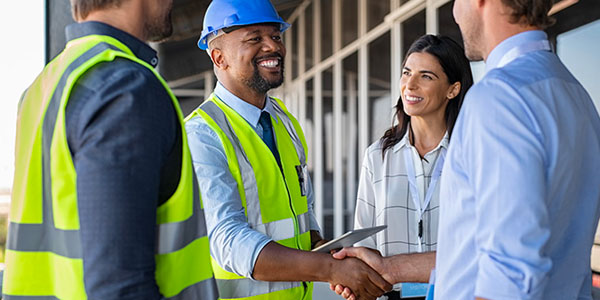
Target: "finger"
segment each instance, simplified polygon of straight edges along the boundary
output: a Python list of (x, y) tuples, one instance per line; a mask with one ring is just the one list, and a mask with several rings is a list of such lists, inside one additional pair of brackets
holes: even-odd
[(329, 285), (330, 289), (330, 290), (335, 291), (335, 285), (330, 283)]
[(351, 290), (349, 288), (346, 288), (342, 291), (344, 292), (340, 295), (346, 299), (349, 299), (353, 294)]
[(344, 291), (345, 287), (341, 285), (337, 284), (339, 285), (336, 285), (335, 290), (336, 294), (341, 295), (342, 295), (342, 294)]
[(369, 278), (374, 284), (385, 292), (392, 290), (393, 284), (385, 280), (380, 274), (376, 273), (372, 276), (369, 276)]
[(392, 288), (392, 284), (391, 284), (381, 277), (381, 275), (375, 272), (369, 272), (368, 277), (370, 281), (376, 289), (369, 290), (376, 294), (375, 295), (379, 297), (380, 296), (384, 293), (391, 290)]
[(348, 300), (356, 300), (356, 296), (353, 294), (351, 295), (349, 295), (351, 296), (346, 299)]
[(334, 253), (333, 254), (332, 256), (336, 259), (344, 259), (346, 256), (347, 248), (343, 248), (343, 249)]

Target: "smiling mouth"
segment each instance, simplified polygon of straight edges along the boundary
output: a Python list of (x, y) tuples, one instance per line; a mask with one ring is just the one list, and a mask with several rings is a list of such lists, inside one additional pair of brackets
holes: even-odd
[(278, 68), (280, 64), (280, 60), (277, 58), (273, 58), (275, 59), (268, 59), (258, 62), (258, 64), (260, 67), (269, 68)]
[(411, 96), (405, 96), (404, 98), (406, 102), (408, 102), (410, 104), (415, 104), (420, 102), (424, 100), (424, 98), (423, 97)]

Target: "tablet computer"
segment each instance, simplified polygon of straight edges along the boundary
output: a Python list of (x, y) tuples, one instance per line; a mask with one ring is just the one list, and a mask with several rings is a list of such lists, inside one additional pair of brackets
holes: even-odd
[(332, 250), (351, 246), (355, 243), (360, 241), (388, 227), (385, 225), (381, 225), (381, 226), (352, 230), (347, 232), (341, 236), (322, 245), (312, 250), (314, 252), (321, 252), (328, 253)]

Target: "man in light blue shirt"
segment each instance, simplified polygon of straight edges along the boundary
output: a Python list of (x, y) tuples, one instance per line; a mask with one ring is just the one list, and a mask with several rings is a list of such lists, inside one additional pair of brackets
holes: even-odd
[[(453, 133), (441, 178), (440, 214), (434, 295), (436, 300), (473, 299), (513, 300), (518, 299), (591, 299), (591, 280), (590, 253), (600, 211), (600, 183), (598, 173), (600, 166), (600, 119), (589, 95), (553, 53), (543, 29), (553, 22), (548, 16), (552, 0), (505, 0), (488, 1), (455, 0), (453, 13), (463, 35), (467, 57), (472, 60), (486, 60), (486, 76), (467, 93)], [(333, 255), (339, 258), (350, 256), (359, 257), (393, 283), (405, 278), (422, 279), (427, 264), (423, 255), (381, 257), (363, 248), (347, 248)], [(343, 296), (347, 297), (351, 293), (344, 291)]]
[(591, 299), (590, 253), (599, 216), (600, 198), (600, 184), (598, 174), (600, 167), (600, 119), (587, 92), (552, 52), (545, 33), (541, 30), (551, 23), (546, 14), (552, 5), (550, 0), (523, 0), (479, 1), (457, 0), (454, 5), (454, 16), (462, 32), (467, 56), (472, 60), (486, 60), (486, 76), (468, 92), (451, 141), (441, 181), (441, 204), (436, 271), (435, 299)]

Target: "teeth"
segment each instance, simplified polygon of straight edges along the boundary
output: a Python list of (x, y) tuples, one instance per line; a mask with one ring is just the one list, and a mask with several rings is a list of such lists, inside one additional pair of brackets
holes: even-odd
[(425, 99), (421, 97), (408, 96), (405, 96), (405, 98), (406, 100), (415, 102), (416, 101), (421, 101)]
[(261, 66), (264, 67), (277, 67), (279, 64), (279, 60), (275, 59), (271, 60), (268, 60), (262, 61), (258, 64)]

